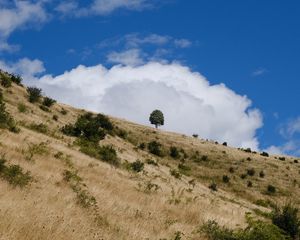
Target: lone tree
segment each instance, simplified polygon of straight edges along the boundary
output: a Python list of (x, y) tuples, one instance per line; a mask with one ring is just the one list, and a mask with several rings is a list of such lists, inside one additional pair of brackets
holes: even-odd
[(163, 113), (159, 110), (154, 110), (150, 115), (149, 120), (151, 124), (155, 125), (156, 128), (158, 128), (158, 126), (164, 125), (164, 117)]

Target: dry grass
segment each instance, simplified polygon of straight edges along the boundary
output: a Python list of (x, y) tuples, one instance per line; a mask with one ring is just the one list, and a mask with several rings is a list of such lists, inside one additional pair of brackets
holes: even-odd
[[(21, 133), (15, 134), (0, 129), (0, 154), (5, 154), (9, 164), (19, 164), (25, 170), (30, 171), (34, 179), (29, 186), (22, 189), (13, 187), (0, 179), (0, 239), (20, 239), (25, 240), (48, 239), (173, 239), (176, 231), (184, 232), (183, 239), (200, 239), (195, 231), (204, 221), (215, 219), (222, 225), (232, 227), (243, 226), (245, 222), (245, 212), (251, 212), (255, 215), (254, 210), (258, 208), (264, 211), (268, 210), (254, 204), (257, 199), (268, 199), (279, 202), (291, 199), (297, 202), (300, 196), (299, 185), (293, 179), (298, 179), (300, 164), (292, 163), (294, 159), (287, 157), (286, 161), (280, 161), (272, 156), (268, 158), (202, 140), (173, 133), (157, 130), (118, 119), (112, 118), (114, 124), (128, 132), (127, 139), (108, 136), (100, 144), (113, 144), (122, 162), (151, 159), (158, 162), (159, 166), (145, 164), (144, 172), (134, 173), (123, 168), (115, 168), (105, 163), (87, 156), (78, 151), (78, 147), (73, 145), (74, 139), (62, 135), (59, 130), (63, 125), (75, 121), (77, 116), (83, 112), (66, 105), (55, 104), (49, 113), (42, 111), (37, 104), (33, 105), (27, 102), (25, 89), (16, 85), (3, 91), (8, 110), (21, 125)], [(183, 163), (191, 168), (181, 180), (170, 175), (170, 168), (177, 169), (179, 161), (169, 157), (159, 158), (137, 148), (138, 144), (143, 142), (147, 143), (153, 140), (161, 142), (166, 152), (171, 145), (184, 149), (188, 156)], [(76, 171), (78, 176), (82, 179), (80, 185), (88, 195), (95, 198), (97, 204), (86, 208), (79, 204), (77, 194), (68, 182), (64, 181), (64, 170)], [(49, 130), (46, 134), (39, 133), (28, 128), (31, 123), (45, 123)], [(268, 184), (274, 185), (280, 191), (274, 196), (263, 194)], [(190, 157), (197, 152), (208, 157), (208, 161), (196, 163)], [(28, 161), (29, 146), (37, 146), (42, 143), (45, 145), (43, 151), (34, 152)], [(256, 172), (254, 176), (241, 179), (240, 174), (245, 173), (248, 168), (254, 168)], [(213, 193), (207, 186), (213, 181), (217, 183), (219, 191)], [(27, 113), (19, 113), (18, 106), (21, 102), (27, 105)], [(222, 182), (222, 175), (227, 175), (231, 178), (228, 184)], [(247, 188), (247, 180), (252, 180), (253, 188)], [(258, 174), (263, 169), (266, 175), (261, 179)], [(236, 170), (233, 174), (228, 171), (231, 166)], [(67, 111), (67, 115), (61, 114), (62, 107)], [(52, 119), (54, 114), (58, 116), (58, 122)], [(251, 161), (246, 160), (250, 157)]]

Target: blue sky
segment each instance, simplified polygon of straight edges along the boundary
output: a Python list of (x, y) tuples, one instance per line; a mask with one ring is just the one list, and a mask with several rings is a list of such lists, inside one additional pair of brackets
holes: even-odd
[[(189, 124), (204, 137), (220, 140), (227, 140), (235, 146), (249, 144), (250, 146), (271, 151), (300, 155), (300, 116), (298, 104), (300, 97), (299, 91), (300, 43), (300, 2), (296, 0), (285, 1), (279, 0), (247, 0), (243, 1), (237, 0), (224, 1), (220, 0), (168, 0), (164, 1), (130, 0), (114, 0), (68, 1), (40, 0), (14, 1), (0, 0), (0, 67), (20, 73), (28, 84), (42, 86), (46, 94), (55, 96), (60, 100), (77, 106), (104, 112), (144, 123), (145, 113), (130, 102), (140, 100), (131, 89), (136, 89), (149, 97), (147, 109), (156, 106), (150, 103), (152, 97), (158, 99), (163, 95), (169, 96), (170, 103), (157, 106), (166, 109), (174, 108), (171, 102), (187, 107), (181, 111), (167, 112), (170, 119), (177, 112), (195, 117), (195, 121)], [(102, 93), (104, 89), (101, 84), (87, 88), (65, 89), (65, 84), (75, 84), (65, 72), (73, 70), (82, 77), (96, 81), (99, 74), (99, 64), (115, 77), (110, 69), (119, 66), (120, 75), (126, 74), (127, 82), (111, 77), (117, 84), (104, 88), (112, 94), (104, 98)], [(191, 78), (190, 82), (208, 82), (210, 86), (225, 84), (226, 89), (216, 91), (212, 88), (206, 88), (210, 95), (200, 94), (202, 90), (194, 93), (192, 88), (180, 90), (172, 72), (179, 70), (182, 78)], [(233, 96), (228, 106), (221, 107), (211, 98), (226, 99), (229, 90), (240, 96), (245, 96), (252, 101), (252, 105), (246, 103), (237, 96)], [(231, 112), (221, 112), (221, 108), (230, 107), (245, 103), (246, 108), (232, 113), (235, 126), (229, 126)], [(193, 130), (173, 124), (165, 125), (165, 129), (189, 133)], [(212, 124), (205, 114), (209, 107), (215, 112), (215, 117), (221, 119)], [(130, 81), (138, 73), (146, 79), (143, 86)], [(259, 110), (260, 116), (245, 116), (248, 110)], [(82, 103), (71, 97), (77, 91), (82, 93)], [(92, 104), (90, 100), (92, 96), (106, 103), (101, 105)], [(201, 73), (201, 79), (194, 79), (189, 73)], [(136, 111), (142, 115), (136, 118), (130, 118), (130, 114)], [(199, 109), (193, 98), (206, 105)], [(62, 96), (65, 91), (75, 91), (69, 96)], [(86, 94), (99, 89), (99, 94)], [(166, 76), (156, 71), (167, 71)], [(190, 71), (184, 72), (183, 67), (188, 67)], [(112, 109), (107, 107), (108, 102), (113, 105)], [(78, 69), (78, 65), (83, 65), (85, 69)], [(178, 122), (187, 116), (179, 116)], [(111, 100), (109, 96), (119, 93)], [(151, 63), (161, 64), (150, 67)], [(58, 79), (65, 83), (62, 87)], [(183, 99), (177, 103), (178, 98)], [(237, 141), (232, 140), (235, 136)]]

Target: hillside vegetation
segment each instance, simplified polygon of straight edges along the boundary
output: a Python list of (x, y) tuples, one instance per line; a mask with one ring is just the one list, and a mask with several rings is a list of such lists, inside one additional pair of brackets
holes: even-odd
[[(234, 149), (225, 144), (201, 139), (196, 136), (187, 136), (140, 125), (125, 120), (86, 111), (59, 103), (50, 98), (41, 95), (40, 89), (23, 87), (20, 77), (0, 72), (0, 240), (15, 239), (29, 240), (46, 239), (165, 239), (169, 240), (192, 239), (288, 239), (287, 235), (294, 239), (298, 239), (298, 227), (294, 236), (274, 220), (274, 214), (281, 215), (281, 206), (291, 203), (289, 213), (300, 207), (300, 164), (297, 158), (286, 156), (272, 156), (267, 153), (254, 152), (249, 149)], [(262, 232), (268, 236), (257, 237)], [(300, 226), (296, 219), (294, 226)], [(248, 230), (242, 230), (249, 226)]]

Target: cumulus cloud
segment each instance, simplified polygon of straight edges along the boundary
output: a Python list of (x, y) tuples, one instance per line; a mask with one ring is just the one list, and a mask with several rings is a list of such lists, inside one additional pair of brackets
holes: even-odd
[(175, 46), (178, 47), (183, 48), (187, 48), (191, 46), (192, 44), (192, 42), (190, 40), (186, 39), (175, 39), (174, 42)]
[(141, 50), (137, 49), (132, 49), (122, 52), (115, 52), (115, 51), (108, 54), (107, 59), (108, 62), (113, 63), (122, 64), (124, 65), (135, 66), (143, 64), (144, 60), (143, 62), (142, 54)]
[(35, 84), (36, 76), (39, 74), (43, 73), (45, 70), (43, 63), (43, 62), (37, 59), (33, 60), (31, 60), (27, 58), (23, 58), (16, 62), (11, 63), (7, 63), (4, 61), (0, 61), (0, 69), (4, 70), (5, 71), (19, 74), (23, 76), (26, 80), (28, 84)]
[[(143, 124), (148, 125), (149, 113), (155, 109), (161, 109), (165, 116), (165, 124), (164, 129), (183, 133), (190, 135), (196, 133), (202, 137), (222, 141), (226, 141), (235, 146), (258, 148), (258, 142), (256, 138), (256, 130), (262, 126), (262, 118), (259, 110), (251, 108), (251, 101), (245, 96), (238, 95), (223, 84), (211, 85), (200, 73), (191, 71), (188, 67), (176, 63), (164, 64), (156, 62), (150, 62), (137, 66), (129, 66), (117, 65), (111, 68), (107, 68), (101, 64), (89, 67), (81, 65), (58, 76), (45, 75), (39, 78), (30, 77), (29, 85), (34, 84), (42, 88), (46, 94), (51, 96), (60, 101), (74, 106), (108, 114)], [(8, 67), (9, 70), (17, 69), (22, 73), (24, 64), (27, 61), (26, 65), (31, 65), (28, 76), (43, 72), (44, 68), (41, 62), (36, 60), (29, 63), (26, 59)]]
[(12, 46), (7, 43), (7, 39), (14, 30), (24, 27), (28, 24), (39, 24), (45, 22), (48, 18), (46, 13), (42, 5), (43, 1), (39, 1), (33, 4), (31, 1), (22, 1), (16, 0), (11, 4), (6, 3), (8, 2), (3, 1), (1, 5), (0, 12), (0, 51), (9, 51), (16, 50), (16, 46)]
[(298, 156), (300, 155), (300, 117), (298, 117), (290, 120), (284, 124), (281, 125), (279, 131), (280, 135), (284, 138), (285, 142), (281, 145), (277, 146), (272, 146), (267, 149), (265, 149), (271, 153), (278, 154), (286, 154)]

